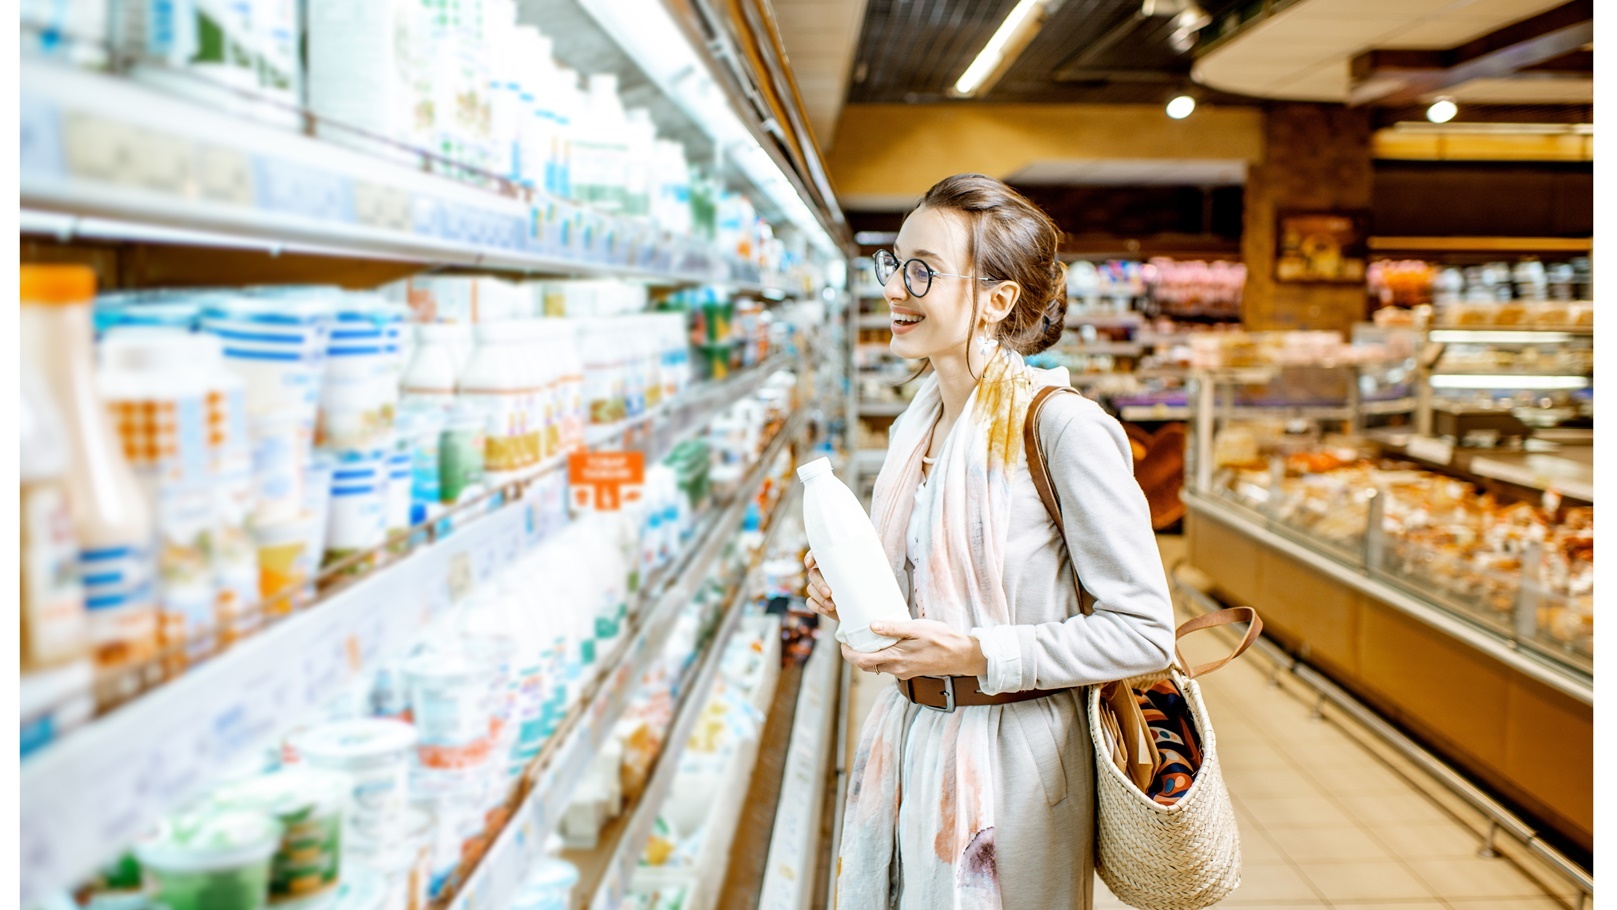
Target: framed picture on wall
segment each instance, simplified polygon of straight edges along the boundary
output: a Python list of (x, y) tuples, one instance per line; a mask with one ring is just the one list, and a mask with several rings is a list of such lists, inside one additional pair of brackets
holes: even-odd
[(1275, 280), (1285, 282), (1361, 283), (1365, 281), (1368, 250), (1367, 241), (1369, 213), (1363, 210), (1343, 211), (1282, 211), (1277, 215)]

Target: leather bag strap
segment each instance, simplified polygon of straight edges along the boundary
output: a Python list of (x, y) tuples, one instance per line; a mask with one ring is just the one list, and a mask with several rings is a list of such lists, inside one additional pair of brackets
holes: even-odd
[[(1050, 478), (1039, 432), (1039, 416), (1044, 406), (1054, 394), (1064, 392), (1079, 393), (1069, 386), (1045, 386), (1037, 392), (1029, 406), (1023, 429), (1024, 450), (1032, 480), (1047, 513), (1065, 540), (1061, 506)], [(1088, 596), (1078, 575), (1069, 545), (1068, 555), (1073, 574), (1074, 583), (1079, 596), (1081, 612), (1086, 615), (1092, 613), (1092, 602)]]
[[(1241, 655), (1257, 641), (1262, 631), (1262, 621), (1251, 606), (1239, 606), (1197, 616), (1183, 623), (1176, 631), (1175, 655), (1181, 668), (1189, 678), (1196, 678), (1219, 669)], [(1243, 637), (1232, 652), (1224, 658), (1193, 667), (1186, 661), (1177, 644), (1178, 640), (1195, 631), (1247, 621), (1248, 627)]]
[[(1198, 616), (1188, 620), (1176, 630), (1175, 656), (1186, 676), (1193, 679), (1219, 669), (1244, 653), (1261, 636), (1262, 622), (1251, 606), (1241, 606)], [(1055, 393), (1065, 392), (1078, 393), (1070, 387), (1046, 386), (1036, 393), (1029, 407), (1024, 427), (1024, 446), (1030, 473), (1044, 507), (1058, 529), (1063, 529), (1061, 506), (1049, 474), (1038, 430), (1039, 415), (1044, 405)], [(1191, 667), (1179, 651), (1177, 641), (1192, 632), (1247, 621), (1248, 629), (1242, 639), (1231, 653), (1222, 659)], [(1093, 608), (1080, 579), (1069, 547), (1069, 558), (1083, 614), (1090, 614)]]

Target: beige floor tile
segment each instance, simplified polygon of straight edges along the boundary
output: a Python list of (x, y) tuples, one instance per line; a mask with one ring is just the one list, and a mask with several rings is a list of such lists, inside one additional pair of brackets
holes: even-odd
[(1439, 896), (1422, 881), (1401, 864), (1394, 861), (1312, 863), (1301, 866), (1302, 872), (1326, 899), (1334, 903), (1338, 901), (1407, 900), (1433, 899)]
[(1420, 823), (1454, 822), (1452, 817), (1421, 794), (1412, 789), (1406, 794), (1344, 794), (1339, 797), (1341, 803), (1358, 819), (1373, 831), (1384, 825), (1413, 822)]
[(1337, 827), (1352, 826), (1354, 819), (1329, 797), (1315, 795), (1283, 797), (1249, 797), (1234, 795), (1237, 802), (1254, 817), (1271, 834), (1279, 830), (1303, 827)]
[(1441, 901), (1396, 901), (1392, 902), (1378, 901), (1363, 902), (1355, 901), (1331, 901), (1332, 910), (1450, 910), (1450, 905)]
[(1294, 759), (1270, 743), (1254, 741), (1238, 741), (1227, 743), (1219, 739), (1216, 748), (1221, 768), (1226, 770), (1237, 769), (1261, 769), (1294, 768)]
[(1250, 798), (1264, 798), (1325, 795), (1325, 791), (1314, 779), (1294, 767), (1256, 768), (1243, 766), (1223, 768), (1223, 776), (1227, 787), (1231, 793)]
[(1395, 857), (1385, 846), (1357, 825), (1314, 828), (1294, 828), (1276, 832), (1274, 840), (1281, 852), (1300, 865), (1321, 862), (1335, 862), (1394, 861)]
[(1261, 864), (1285, 862), (1286, 858), (1272, 838), (1267, 835), (1259, 824), (1238, 812), (1237, 816), (1242, 858), (1244, 864)]
[(1320, 766), (1302, 762), (1301, 769), (1332, 793), (1346, 795), (1371, 794), (1401, 794), (1417, 788), (1413, 783), (1373, 758), (1366, 756), (1363, 762), (1350, 764), (1346, 762), (1336, 766)]
[(1244, 863), (1242, 873), (1242, 884), (1221, 906), (1263, 901), (1276, 902), (1316, 902), (1321, 900), (1319, 895), (1292, 865), (1285, 863)]
[(1472, 857), (1457, 859), (1429, 859), (1408, 861), (1409, 867), (1443, 897), (1507, 898), (1548, 896), (1543, 887), (1507, 860), (1500, 858), (1487, 859)]
[(1366, 823), (1373, 836), (1379, 839), (1396, 855), (1406, 860), (1448, 858), (1466, 858), (1475, 856), (1483, 840), (1477, 833), (1451, 821), (1432, 823), (1402, 823), (1386, 822), (1378, 824)]

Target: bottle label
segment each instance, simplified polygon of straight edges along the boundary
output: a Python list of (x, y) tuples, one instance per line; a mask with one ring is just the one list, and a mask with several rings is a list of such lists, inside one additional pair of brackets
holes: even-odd
[(77, 564), (78, 554), (67, 496), (59, 484), (39, 483), (22, 486), (20, 504), (22, 551), (21, 568), (24, 627), (24, 666), (71, 660), (83, 651), (85, 630), (84, 597)]
[(92, 644), (95, 648), (96, 662), (103, 667), (130, 665), (149, 660), (156, 651), (156, 634), (152, 556), (146, 548), (132, 546), (83, 549), (79, 555), (80, 578), (84, 589)]

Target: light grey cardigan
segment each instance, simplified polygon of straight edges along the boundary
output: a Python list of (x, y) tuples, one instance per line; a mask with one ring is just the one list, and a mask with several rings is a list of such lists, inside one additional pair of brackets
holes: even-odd
[[(1014, 479), (1004, 584), (1013, 623), (971, 631), (981, 643), (989, 666), (978, 685), (986, 692), (1080, 687), (1161, 670), (1172, 660), (1174, 615), (1145, 497), (1133, 475), (1131, 449), (1120, 424), (1091, 400), (1063, 393), (1049, 400), (1040, 416), (1040, 433), (1047, 464), (1062, 507), (1063, 527), (1058, 529), (1048, 516), (1026, 471)], [(999, 744), (993, 775), (998, 826), (995, 849), (1004, 908), (1089, 908), (1093, 881), (1094, 769), (1083, 688), (1012, 705), (959, 709), (991, 712)], [(1082, 616), (1063, 535), (1085, 586), (1094, 599), (1092, 615)], [(907, 706), (906, 725), (917, 734), (941, 719), (927, 708)], [(903, 900), (902, 854), (929, 846), (906, 843), (900, 833), (896, 908), (926, 910)], [(911, 751), (932, 738), (916, 735), (908, 738), (900, 773), (920, 758)], [(902, 800), (936, 801), (942, 794), (915, 792), (900, 781)]]

